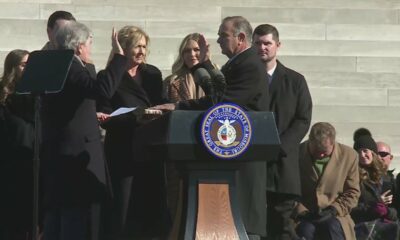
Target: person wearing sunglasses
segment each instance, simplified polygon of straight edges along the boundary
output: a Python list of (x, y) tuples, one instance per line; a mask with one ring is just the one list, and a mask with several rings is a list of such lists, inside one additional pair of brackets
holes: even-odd
[[(399, 216), (400, 210), (400, 198), (399, 194), (400, 194), (398, 189), (399, 184), (396, 183), (394, 173), (394, 169), (389, 169), (393, 158), (390, 145), (384, 142), (378, 141), (377, 144), (377, 153), (379, 158), (382, 162), (386, 171), (386, 175), (385, 175), (383, 180), (383, 184), (388, 185), (384, 187), (387, 189), (390, 189), (390, 192), (384, 196), (381, 197), (384, 199), (388, 199), (387, 204), (387, 205), (396, 209)], [(400, 177), (397, 178), (398, 183), (400, 181)]]
[[(387, 170), (389, 167), (393, 158), (393, 156), (391, 153), (391, 149), (389, 145), (387, 143), (383, 142), (377, 142), (377, 149), (379, 158), (384, 164)], [(393, 174), (393, 171), (390, 172)]]
[(361, 193), (357, 207), (352, 209), (351, 215), (355, 223), (356, 239), (366, 239), (373, 235), (377, 235), (381, 236), (381, 239), (400, 239), (396, 236), (399, 229), (397, 214), (397, 211), (393, 208), (389, 206), (392, 201), (392, 194), (390, 188), (385, 180), (386, 172), (385, 166), (378, 156), (377, 144), (371, 135), (358, 135), (354, 143), (354, 149), (359, 153), (360, 187)]

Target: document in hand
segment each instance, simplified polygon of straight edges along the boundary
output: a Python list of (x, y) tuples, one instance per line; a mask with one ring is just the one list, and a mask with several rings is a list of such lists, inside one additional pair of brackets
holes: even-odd
[(122, 107), (120, 108), (119, 108), (110, 114), (110, 117), (112, 117), (120, 115), (134, 111), (137, 107), (130, 108)]

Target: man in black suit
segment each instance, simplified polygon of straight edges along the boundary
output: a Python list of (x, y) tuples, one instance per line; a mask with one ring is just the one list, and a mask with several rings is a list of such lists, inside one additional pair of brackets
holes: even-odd
[[(42, 49), (43, 50), (52, 50), (56, 49), (55, 44), (56, 41), (55, 38), (56, 31), (61, 27), (71, 22), (75, 22), (76, 20), (72, 13), (65, 11), (60, 10), (52, 13), (49, 17), (47, 23), (47, 33), (49, 41), (48, 41)], [(90, 61), (87, 62), (85, 66), (89, 71), (92, 77), (95, 78), (97, 74), (96, 75), (96, 71), (95, 67), (90, 60)]]
[[(221, 70), (225, 77), (226, 83), (226, 89), (222, 98), (222, 102), (233, 102), (250, 111), (267, 111), (269, 107), (268, 100), (268, 85), (265, 79), (266, 71), (255, 50), (251, 46), (252, 28), (249, 22), (244, 18), (240, 16), (234, 16), (223, 19), (218, 32), (219, 37), (217, 41), (221, 48), (222, 53), (226, 55), (229, 59), (227, 63), (223, 66)], [(266, 234), (265, 226), (266, 224), (266, 211), (265, 206), (266, 198), (265, 194), (266, 182), (266, 163), (262, 162), (247, 163), (243, 165), (238, 172), (238, 179), (237, 183), (239, 202), (241, 214), (246, 231), (251, 234), (263, 236)], [(153, 108), (163, 110), (186, 109), (206, 109), (212, 106), (213, 102), (211, 96), (207, 96), (197, 100), (190, 100), (178, 102), (177, 104), (165, 104)], [(209, 72), (213, 68), (207, 58), (209, 49), (206, 41), (203, 36), (200, 42), (200, 64), (194, 66), (193, 70), (201, 67), (206, 68)]]
[(122, 77), (126, 70), (127, 58), (123, 56), (123, 51), (118, 42), (115, 30), (112, 36), (113, 49), (115, 53), (103, 77), (93, 78), (85, 66), (85, 62), (90, 58), (92, 39), (90, 30), (83, 24), (76, 22), (71, 22), (58, 30), (56, 34), (57, 49), (74, 49), (75, 55), (63, 88), (60, 93), (44, 96), (42, 103), (42, 124), (43, 128), (42, 141), (43, 148), (42, 155), (41, 175), (43, 180), (44, 222), (44, 239), (86, 239), (90, 234), (93, 239), (97, 233), (88, 233), (87, 225), (92, 213), (91, 205), (103, 202), (107, 189), (107, 177), (96, 113), (95, 99), (100, 97), (111, 98), (117, 88)]
[(51, 50), (56, 49), (55, 44), (55, 34), (58, 28), (59, 28), (67, 24), (71, 21), (76, 21), (76, 20), (73, 15), (69, 12), (60, 10), (61, 11), (56, 11), (51, 14), (48, 19), (47, 24), (47, 29), (46, 29), (49, 41), (46, 43), (42, 50)]
[(255, 28), (253, 35), (253, 44), (258, 50), (258, 54), (264, 64), (267, 74), (263, 77), (269, 84), (269, 91), (270, 97), (269, 108), (275, 115), (275, 119), (280, 137), (281, 143), (281, 152), (275, 162), (269, 162), (267, 166), (267, 231), (268, 239), (292, 239), (296, 237), (294, 229), (293, 221), (290, 217), (296, 198), (301, 195), (301, 190), (299, 170), (299, 145), (309, 128), (311, 120), (312, 110), (312, 101), (305, 78), (300, 74), (286, 67), (277, 60), (277, 52), (280, 46), (279, 35), (278, 31), (274, 26), (267, 24), (262, 24)]

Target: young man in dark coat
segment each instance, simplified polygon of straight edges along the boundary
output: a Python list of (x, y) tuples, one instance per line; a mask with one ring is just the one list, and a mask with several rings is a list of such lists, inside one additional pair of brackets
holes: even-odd
[(277, 52), (280, 46), (279, 35), (278, 31), (274, 26), (267, 24), (262, 24), (255, 28), (253, 35), (253, 44), (257, 48), (259, 56), (264, 63), (267, 73), (264, 77), (264, 80), (269, 83), (269, 93), (270, 97), (269, 106), (269, 110), (275, 113), (275, 119), (281, 142), (281, 151), (277, 159), (273, 162), (269, 162), (267, 166), (267, 229), (268, 239), (291, 239), (295, 235), (293, 222), (290, 217), (290, 214), (296, 199), (301, 194), (299, 168), (299, 145), (309, 128), (311, 120), (312, 110), (312, 101), (305, 78), (300, 74), (286, 67), (277, 60)]

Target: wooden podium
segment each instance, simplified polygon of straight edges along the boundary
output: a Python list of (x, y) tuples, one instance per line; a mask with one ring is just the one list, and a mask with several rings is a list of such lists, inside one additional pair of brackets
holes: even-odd
[(267, 161), (279, 154), (280, 144), (279, 137), (272, 112), (246, 112), (252, 123), (252, 140), (246, 152), (234, 159), (219, 159), (209, 153), (200, 140), (200, 124), (204, 111), (184, 111), (178, 110), (169, 113), (158, 119), (154, 120), (140, 128), (135, 135), (140, 137), (139, 143), (135, 147), (136, 154), (140, 155), (141, 159), (147, 160), (163, 158), (167, 161), (173, 161), (183, 177), (181, 196), (178, 202), (178, 209), (174, 221), (174, 225), (169, 239), (201, 240), (206, 239), (248, 239), (241, 217), (237, 198), (236, 177), (236, 172), (239, 167), (247, 162), (260, 161)]

